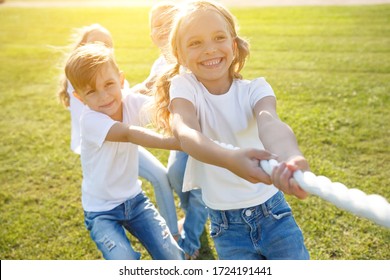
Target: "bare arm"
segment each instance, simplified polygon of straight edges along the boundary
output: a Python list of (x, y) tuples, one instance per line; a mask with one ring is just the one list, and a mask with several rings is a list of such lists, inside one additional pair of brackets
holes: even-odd
[(128, 126), (122, 123), (117, 122), (113, 125), (108, 132), (105, 140), (113, 142), (129, 142), (146, 147), (150, 148), (154, 148), (172, 150), (181, 150), (179, 143), (175, 137), (166, 137), (160, 134), (149, 129), (138, 126)]
[(271, 177), (274, 185), (283, 191), (288, 194), (292, 194), (302, 199), (306, 197), (307, 193), (303, 191), (292, 177), (294, 171), (298, 169), (305, 170), (309, 169), (308, 163), (299, 149), (296, 137), (291, 128), (285, 123), (280, 120), (276, 112), (276, 99), (273, 97), (266, 97), (258, 101), (255, 107), (255, 113), (257, 120), (259, 136), (265, 148), (279, 156), (279, 160), (283, 162), (278, 167), (274, 169)]
[(280, 120), (276, 112), (276, 99), (273, 97), (266, 97), (257, 102), (255, 109), (255, 113), (257, 120), (259, 136), (266, 149), (278, 155), (280, 160), (286, 161), (293, 156), (301, 155), (296, 138), (291, 128), (285, 123)]
[(269, 176), (259, 167), (259, 160), (272, 158), (271, 154), (265, 151), (253, 149), (247, 149), (231, 150), (223, 148), (205, 136), (200, 131), (200, 127), (193, 104), (185, 99), (177, 98), (171, 101), (171, 110), (173, 115), (172, 126), (174, 135), (179, 139), (182, 149), (197, 160), (210, 164), (225, 168), (239, 176), (253, 183), (262, 182), (269, 184), (271, 183)]

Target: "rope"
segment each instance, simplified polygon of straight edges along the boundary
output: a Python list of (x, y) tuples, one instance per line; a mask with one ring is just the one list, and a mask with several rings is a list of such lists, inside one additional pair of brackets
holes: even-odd
[[(367, 195), (363, 191), (354, 188), (350, 189), (341, 183), (337, 182), (333, 182), (325, 176), (317, 176), (311, 172), (298, 170), (292, 175), (302, 189), (309, 193), (317, 196), (331, 203), (340, 208), (355, 214), (355, 215), (367, 218), (385, 227), (390, 228), (390, 205), (384, 197), (376, 194)], [(273, 168), (277, 166), (278, 162), (272, 159), (270, 160), (262, 160), (260, 164), (264, 171), (269, 175), (271, 175)]]
[[(293, 177), (296, 180), (300, 187), (308, 193), (315, 195), (329, 202), (342, 209), (350, 212), (354, 214), (371, 220), (378, 224), (388, 228), (390, 228), (390, 205), (386, 199), (380, 195), (374, 194), (368, 195), (362, 191), (354, 188), (350, 189), (341, 183), (337, 182), (333, 182), (328, 178), (324, 176), (317, 176), (311, 172), (298, 170), (294, 172)], [(279, 164), (276, 160), (272, 159), (270, 160), (261, 160), (260, 165), (265, 172), (269, 175), (271, 175), (273, 169)], [(231, 145), (214, 141), (214, 142), (227, 149), (238, 149)]]

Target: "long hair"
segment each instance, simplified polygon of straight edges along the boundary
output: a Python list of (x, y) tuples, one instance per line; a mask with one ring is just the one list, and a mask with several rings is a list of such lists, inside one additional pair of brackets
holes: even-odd
[(226, 22), (231, 36), (233, 39), (235, 44), (234, 51), (234, 58), (229, 69), (230, 76), (234, 79), (242, 79), (240, 72), (244, 67), (246, 60), (249, 55), (249, 43), (238, 35), (238, 26), (235, 17), (223, 6), (217, 3), (209, 1), (192, 1), (184, 4), (179, 10), (172, 25), (169, 39), (170, 45), (170, 54), (174, 57), (175, 63), (173, 67), (162, 75), (157, 82), (155, 91), (154, 120), (156, 127), (166, 132), (171, 132), (170, 121), (169, 102), (170, 104), (169, 92), (171, 79), (180, 72), (180, 66), (178, 62), (180, 57), (179, 41), (180, 43), (179, 31), (183, 23), (189, 18), (193, 16), (196, 11), (208, 11), (213, 10), (220, 14)]

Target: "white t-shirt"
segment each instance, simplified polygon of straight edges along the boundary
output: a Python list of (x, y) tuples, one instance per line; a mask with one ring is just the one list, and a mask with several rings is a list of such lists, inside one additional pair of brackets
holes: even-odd
[(82, 111), (83, 111), (84, 105), (80, 100), (75, 97), (73, 93), (74, 89), (69, 81), (67, 81), (67, 91), (70, 98), (70, 104), (69, 108), (71, 117), (71, 150), (75, 153), (80, 155), (80, 119)]
[[(83, 173), (82, 190), (82, 204), (85, 211), (107, 211), (112, 209), (141, 192), (141, 181), (138, 180), (138, 146), (128, 142), (114, 142), (104, 141), (109, 130), (116, 122), (106, 115), (92, 110), (87, 106), (85, 106), (81, 116), (80, 124), (81, 132), (81, 161)], [(149, 100), (147, 96), (130, 93), (123, 96), (123, 123), (130, 125), (140, 125), (140, 112), (143, 105)]]
[(169, 65), (163, 55), (160, 55), (154, 62), (151, 68), (151, 70), (149, 76), (146, 80), (148, 80), (154, 77), (154, 76), (158, 76), (165, 72), (168, 69)]
[[(228, 92), (221, 95), (213, 95), (190, 73), (183, 73), (171, 79), (170, 98), (183, 98), (189, 101), (194, 105), (199, 123), (203, 134), (213, 140), (241, 148), (264, 148), (258, 136), (257, 122), (253, 110), (257, 102), (267, 96), (275, 96), (272, 88), (262, 77), (252, 81), (244, 80), (234, 80)], [(274, 186), (261, 183), (253, 184), (241, 178), (224, 168), (206, 164), (189, 157), (186, 169), (183, 186), (183, 191), (195, 188), (202, 188), (203, 200), (208, 207), (218, 210), (240, 209), (257, 205), (263, 203), (279, 191)]]

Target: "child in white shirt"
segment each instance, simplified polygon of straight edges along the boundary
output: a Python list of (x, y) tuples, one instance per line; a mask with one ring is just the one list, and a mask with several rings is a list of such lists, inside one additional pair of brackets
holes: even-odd
[(82, 114), (80, 123), (81, 131), (81, 160), (83, 172), (82, 195), (82, 204), (84, 209), (86, 225), (94, 241), (105, 259), (140, 259), (140, 253), (134, 251), (124, 229), (128, 231), (140, 241), (154, 259), (183, 259), (183, 253), (172, 236), (164, 220), (142, 191), (141, 183), (138, 179), (138, 144), (153, 148), (174, 149), (179, 149), (178, 142), (171, 138), (165, 138), (154, 132), (140, 127), (143, 121), (142, 108), (147, 99), (144, 95), (129, 94), (123, 95), (124, 75), (118, 68), (111, 49), (101, 44), (94, 43), (79, 47), (74, 50), (68, 60), (65, 69), (66, 75), (75, 90), (74, 95), (86, 105)]
[[(172, 27), (170, 39), (171, 51), (177, 62), (172, 70), (162, 75), (158, 82), (156, 98), (156, 118), (158, 127), (171, 131), (179, 139), (182, 149), (191, 156), (187, 164), (184, 185), (184, 189), (201, 188), (204, 201), (208, 208), (211, 226), (211, 233), (219, 258), (236, 260), (241, 259), (308, 259), (309, 255), (303, 240), (303, 236), (281, 191), (303, 198), (307, 195), (297, 184), (291, 176), (296, 169), (308, 170), (308, 163), (299, 150), (295, 136), (291, 129), (277, 117), (275, 95), (269, 84), (262, 77), (251, 81), (243, 80), (240, 72), (249, 53), (249, 44), (238, 35), (234, 16), (224, 6), (208, 1), (193, 1), (184, 6)], [(260, 160), (276, 157), (269, 152), (276, 154), (282, 163), (275, 168), (271, 177), (264, 172), (259, 165)], [(214, 141), (235, 146), (240, 149), (227, 149)], [(183, 66), (188, 70), (184, 73), (179, 70)]]

